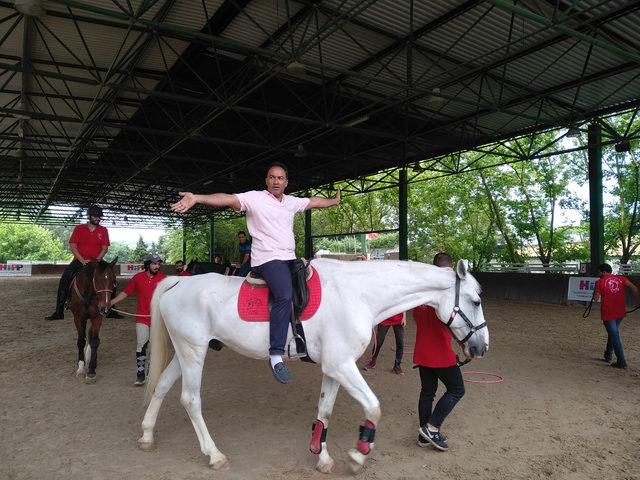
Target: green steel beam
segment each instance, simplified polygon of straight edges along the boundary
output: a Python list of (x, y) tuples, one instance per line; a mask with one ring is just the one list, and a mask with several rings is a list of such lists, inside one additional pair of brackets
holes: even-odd
[(402, 168), (399, 172), (398, 192), (399, 198), (399, 227), (398, 231), (399, 235), (399, 260), (408, 260), (408, 190), (407, 173), (406, 168)]
[(600, 125), (596, 123), (591, 123), (588, 128), (588, 166), (589, 188), (590, 242), (591, 274), (597, 274), (597, 266), (604, 261), (604, 232), (603, 199), (602, 158), (602, 147), (601, 143), (602, 129)]
[(312, 225), (312, 211), (313, 210), (309, 209), (305, 211), (305, 243), (304, 241), (305, 249), (305, 258), (311, 259), (313, 255), (313, 248)]

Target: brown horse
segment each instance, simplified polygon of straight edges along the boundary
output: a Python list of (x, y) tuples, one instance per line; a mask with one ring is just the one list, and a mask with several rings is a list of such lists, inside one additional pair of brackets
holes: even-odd
[[(77, 341), (78, 353), (78, 368), (75, 376), (86, 374), (85, 381), (92, 384), (96, 379), (97, 351), (100, 342), (99, 333), (103, 319), (108, 312), (112, 294), (115, 287), (116, 278), (114, 268), (117, 258), (110, 263), (103, 261), (86, 263), (71, 283), (70, 291), (70, 309), (74, 315), (74, 321), (78, 335)], [(86, 332), (87, 320), (91, 320), (90, 327)]]

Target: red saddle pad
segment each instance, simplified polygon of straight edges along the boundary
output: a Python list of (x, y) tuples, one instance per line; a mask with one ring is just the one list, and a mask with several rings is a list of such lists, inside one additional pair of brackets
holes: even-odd
[[(238, 298), (238, 312), (241, 319), (250, 322), (262, 322), (269, 321), (268, 299), (269, 291), (267, 287), (257, 287), (245, 281), (241, 285)], [(309, 301), (306, 307), (301, 314), (301, 320), (305, 320), (311, 318), (317, 311), (321, 302), (322, 293), (320, 279), (317, 271), (312, 266), (313, 272), (312, 278), (307, 281), (307, 285), (309, 289)]]

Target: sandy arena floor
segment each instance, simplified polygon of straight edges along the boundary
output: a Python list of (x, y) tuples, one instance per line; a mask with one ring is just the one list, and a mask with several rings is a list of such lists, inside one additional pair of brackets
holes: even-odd
[[(135, 386), (135, 333), (131, 320), (107, 320), (102, 329), (97, 384), (87, 385), (73, 376), (76, 366), (75, 330), (70, 313), (64, 321), (45, 322), (43, 316), (50, 313), (57, 283), (57, 277), (0, 279), (2, 306), (0, 313), (0, 479), (160, 480), (237, 479), (306, 479), (349, 478), (346, 451), (354, 446), (363, 410), (341, 389), (329, 429), (329, 450), (337, 465), (330, 476), (314, 471), (316, 457), (308, 451), (311, 424), (315, 418), (321, 377), (317, 366), (292, 362), (293, 386), (281, 386), (272, 379), (266, 364), (244, 358), (228, 349), (208, 354), (203, 387), (203, 414), (214, 439), (232, 465), (228, 472), (214, 472), (207, 467), (208, 458), (200, 453), (195, 433), (179, 400), (179, 382), (169, 394), (160, 413), (156, 433), (157, 448), (148, 454), (136, 448), (143, 412), (142, 389)], [(404, 377), (392, 375), (394, 340), (390, 331), (376, 369), (363, 374), (382, 403), (383, 413), (374, 450), (359, 477), (369, 479), (518, 479), (607, 480), (640, 479), (640, 312), (631, 314), (623, 325), (622, 335), (630, 368), (626, 372), (611, 368), (600, 360), (606, 336), (596, 307), (589, 320), (582, 320), (582, 308), (486, 300), (484, 309), (491, 333), (491, 350), (485, 359), (468, 364), (463, 370), (481, 370), (503, 375), (505, 382), (497, 385), (466, 384), (467, 394), (443, 426), (451, 448), (446, 453), (416, 447), (418, 376), (410, 367), (415, 328), (409, 321)], [(121, 307), (133, 311), (133, 301), (127, 300)]]

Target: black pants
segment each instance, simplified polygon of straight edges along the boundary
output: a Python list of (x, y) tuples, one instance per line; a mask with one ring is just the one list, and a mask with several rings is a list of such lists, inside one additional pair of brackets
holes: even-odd
[(65, 269), (60, 280), (57, 294), (56, 307), (55, 312), (60, 315), (64, 315), (64, 308), (67, 298), (71, 282), (74, 276), (83, 268), (83, 264), (75, 258)]
[[(404, 341), (404, 329), (403, 325), (393, 325), (396, 344), (395, 363), (395, 367), (400, 366), (403, 357)], [(377, 340), (372, 353), (373, 358), (376, 359), (384, 342), (387, 333), (390, 327), (379, 324), (377, 327)]]
[[(458, 402), (464, 395), (465, 392), (463, 378), (459, 367), (455, 364), (454, 366), (443, 368), (435, 368), (419, 366), (419, 370), (421, 382), (421, 390), (419, 398), (418, 409), (420, 425), (422, 426), (429, 423), (435, 427), (439, 428)], [(446, 388), (446, 391), (437, 403), (432, 413), (432, 406), (438, 385), (438, 380), (442, 381)]]

